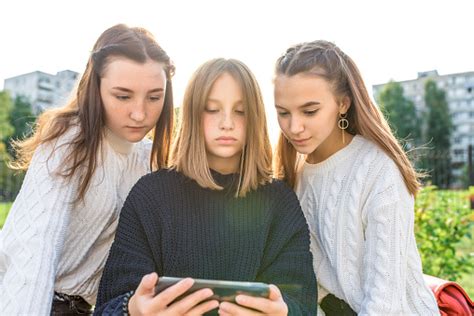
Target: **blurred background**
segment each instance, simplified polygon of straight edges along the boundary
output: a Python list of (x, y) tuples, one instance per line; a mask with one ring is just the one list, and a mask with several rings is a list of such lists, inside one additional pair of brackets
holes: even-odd
[(423, 180), (424, 187), (416, 199), (416, 236), (426, 273), (457, 281), (474, 297), (474, 211), (474, 174), (473, 170), (474, 138), (474, 49), (472, 17), (474, 2), (465, 0), (455, 1), (340, 1), (209, 1), (122, 1), (32, 1), (18, 0), (3, 3), (1, 7), (0, 32), (1, 45), (0, 52), (0, 229), (21, 186), (24, 174), (10, 170), (6, 164), (15, 156), (9, 142), (28, 136), (37, 116), (46, 109), (63, 105), (74, 91), (96, 39), (107, 28), (118, 23), (144, 27), (150, 30), (175, 62), (177, 70), (174, 80), (175, 106), (179, 107), (187, 80), (199, 65), (210, 58), (221, 57), (241, 59), (253, 70), (262, 88), (272, 144), (276, 142), (279, 130), (274, 109), (272, 83), (274, 62), (289, 46), (300, 42), (321, 39), (332, 41), (353, 58), (364, 76), (366, 85), (373, 99), (382, 110), (416, 168), (426, 174)]

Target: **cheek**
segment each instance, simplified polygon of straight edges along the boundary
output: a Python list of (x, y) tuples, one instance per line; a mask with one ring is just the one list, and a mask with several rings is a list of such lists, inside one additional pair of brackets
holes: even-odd
[(164, 108), (164, 104), (163, 103), (161, 104), (153, 104), (149, 107), (148, 112), (153, 119), (153, 120), (158, 121), (162, 113)]

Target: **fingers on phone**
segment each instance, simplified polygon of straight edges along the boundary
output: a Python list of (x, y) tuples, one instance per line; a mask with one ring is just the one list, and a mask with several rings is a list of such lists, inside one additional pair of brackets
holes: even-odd
[(248, 308), (232, 303), (228, 302), (222, 302), (219, 306), (219, 315), (221, 316), (234, 315), (261, 315), (261, 313), (257, 311), (248, 309)]
[(278, 287), (273, 284), (270, 284), (269, 289), (270, 287), (269, 299), (274, 301), (278, 300), (283, 297), (282, 296), (281, 292)]
[(212, 301), (207, 301), (200, 304), (196, 306), (187, 312), (186, 315), (192, 316), (196, 315), (203, 315), (203, 314), (212, 310), (218, 307), (219, 306), (219, 302), (216, 300), (210, 300)]
[(161, 306), (166, 306), (170, 304), (178, 297), (183, 294), (193, 286), (194, 280), (190, 278), (186, 278), (173, 285), (168, 288), (157, 295), (153, 299), (155, 304)]
[(186, 313), (194, 307), (199, 304), (203, 301), (211, 297), (213, 294), (212, 290), (211, 290), (207, 288), (206, 289), (202, 289), (188, 295), (182, 299), (174, 303), (169, 307), (171, 307), (179, 313)]
[(141, 295), (146, 295), (153, 294), (155, 285), (158, 278), (157, 274), (155, 273), (151, 273), (144, 276), (143, 277), (139, 285), (136, 290), (136, 294)]

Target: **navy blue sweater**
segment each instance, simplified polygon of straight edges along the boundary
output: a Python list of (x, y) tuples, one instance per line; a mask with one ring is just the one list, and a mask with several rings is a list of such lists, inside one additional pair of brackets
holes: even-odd
[(157, 272), (159, 276), (190, 277), (195, 278), (262, 282), (276, 284), (282, 291), (291, 315), (315, 315), (317, 298), (316, 279), (313, 271), (308, 228), (295, 193), (283, 182), (276, 180), (248, 193), (244, 198), (234, 198), (238, 175), (224, 175), (211, 171), (217, 183), (223, 186), (225, 190), (213, 190), (201, 187), (193, 180), (174, 170), (161, 170), (142, 177), (132, 189), (123, 206), (115, 239), (110, 251), (100, 284), (95, 314), (121, 314), (124, 293), (136, 289), (145, 273)]

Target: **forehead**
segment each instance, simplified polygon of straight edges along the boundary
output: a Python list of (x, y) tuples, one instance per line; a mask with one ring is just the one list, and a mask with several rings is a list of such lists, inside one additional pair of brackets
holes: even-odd
[(332, 96), (333, 92), (328, 81), (320, 76), (298, 74), (293, 76), (279, 75), (275, 78), (274, 85), (274, 92), (276, 101), (280, 100), (286, 102), (291, 101), (291, 103), (299, 103), (298, 100), (305, 100), (309, 98), (321, 98), (329, 96)]
[(242, 98), (242, 90), (240, 82), (236, 80), (234, 76), (233, 76), (227, 72), (225, 72), (219, 75), (212, 85), (209, 94), (209, 98), (220, 97), (229, 98), (233, 97), (234, 98)]
[(123, 57), (117, 57), (110, 60), (102, 73), (101, 80), (105, 83), (110, 83), (115, 85), (126, 84), (138, 84), (145, 85), (149, 84), (156, 85), (163, 85), (166, 80), (166, 76), (163, 64), (152, 60), (148, 60), (144, 63), (140, 63)]

